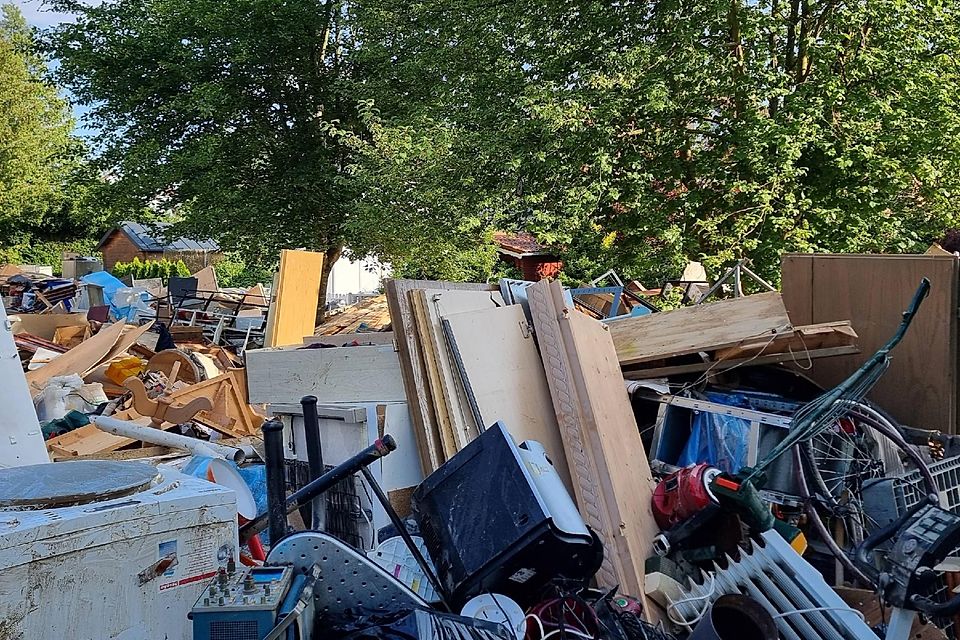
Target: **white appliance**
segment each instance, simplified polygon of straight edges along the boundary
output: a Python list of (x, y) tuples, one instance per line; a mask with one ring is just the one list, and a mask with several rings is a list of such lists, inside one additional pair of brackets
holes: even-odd
[(209, 580), (237, 551), (237, 515), (234, 491), (172, 470), (134, 462), (76, 461), (0, 470), (0, 637), (9, 638), (92, 640), (190, 640), (193, 631), (186, 616)]

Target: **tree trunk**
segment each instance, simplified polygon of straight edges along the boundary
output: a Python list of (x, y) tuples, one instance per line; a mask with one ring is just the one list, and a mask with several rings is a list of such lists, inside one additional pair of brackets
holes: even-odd
[(340, 245), (327, 249), (324, 253), (324, 259), (321, 272), (320, 287), (320, 294), (318, 300), (318, 304), (316, 318), (316, 325), (321, 324), (325, 316), (327, 299), (327, 290), (330, 274), (334, 265), (341, 256), (343, 247)]

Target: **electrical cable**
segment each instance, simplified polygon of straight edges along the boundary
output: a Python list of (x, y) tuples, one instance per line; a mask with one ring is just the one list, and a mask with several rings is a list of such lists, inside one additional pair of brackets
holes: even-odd
[(852, 613), (858, 616), (862, 621), (866, 622), (865, 617), (863, 613), (854, 609), (847, 607), (814, 607), (809, 608), (793, 610), (777, 614), (772, 616), (775, 619), (781, 619), (792, 615), (810, 613), (824, 611), (838, 611), (848, 613)]
[(711, 608), (712, 602), (708, 602), (696, 617), (692, 620), (678, 620), (673, 616), (672, 611), (679, 606), (687, 603), (708, 600), (713, 596), (716, 590), (716, 577), (710, 573), (711, 583), (709, 590), (706, 594), (699, 596), (694, 596), (670, 602), (666, 608), (667, 615), (671, 622), (689, 629), (694, 625), (698, 623)]

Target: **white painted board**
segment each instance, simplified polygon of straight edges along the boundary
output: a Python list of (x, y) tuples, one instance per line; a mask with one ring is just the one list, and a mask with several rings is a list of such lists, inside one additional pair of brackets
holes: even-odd
[(315, 395), (320, 403), (402, 402), (406, 400), (398, 355), (391, 345), (311, 349), (285, 349), (281, 348), (250, 350), (245, 353), (249, 399), (252, 404), (298, 404), (305, 395)]
[(0, 303), (0, 405), (3, 409), (0, 419), (0, 468), (5, 468), (50, 462), (42, 435), (34, 406), (4, 307)]

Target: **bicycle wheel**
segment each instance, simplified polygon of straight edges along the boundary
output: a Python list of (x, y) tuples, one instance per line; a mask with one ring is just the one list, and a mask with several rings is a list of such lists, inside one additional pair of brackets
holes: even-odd
[(855, 567), (851, 559), (855, 548), (874, 530), (885, 523), (875, 522), (864, 508), (862, 492), (866, 482), (880, 478), (897, 478), (905, 473), (904, 461), (908, 461), (919, 470), (924, 493), (936, 492), (936, 484), (922, 457), (906, 443), (895, 426), (871, 406), (851, 402), (850, 411), (830, 429), (810, 440), (799, 444), (795, 449), (801, 492), (807, 507), (807, 515), (819, 536), (846, 570), (868, 585), (870, 580)]

